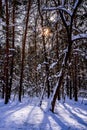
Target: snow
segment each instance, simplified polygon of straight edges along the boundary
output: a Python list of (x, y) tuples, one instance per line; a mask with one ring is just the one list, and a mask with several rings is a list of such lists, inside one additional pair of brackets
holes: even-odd
[(57, 62), (53, 62), (50, 66), (49, 68), (52, 69), (56, 64), (57, 66)]
[(62, 0), (62, 6), (64, 6), (65, 0)]
[(9, 48), (9, 51), (15, 51), (15, 49), (13, 48)]
[(87, 34), (86, 34), (82, 33), (84, 34), (80, 34), (73, 36), (72, 37), (72, 41), (78, 40), (81, 39), (87, 39)]
[(3, 101), (4, 100), (0, 100), (0, 130), (19, 130), (86, 130), (87, 128), (87, 101), (86, 99), (84, 104), (80, 104), (82, 103), (80, 101), (76, 103), (76, 102), (68, 100), (63, 105), (62, 101), (56, 104), (55, 113), (53, 113), (47, 109), (48, 105), (46, 100), (45, 99), (42, 103), (42, 106), (40, 107), (36, 104), (38, 104), (38, 99), (36, 98), (29, 100), (29, 101), (25, 99), (22, 103), (17, 102), (9, 102), (9, 104), (5, 105)]
[(79, 0), (76, 0), (75, 4), (73, 8), (74, 10), (76, 8), (79, 2)]
[(41, 64), (38, 64), (37, 69), (37, 71), (41, 69)]
[(0, 25), (5, 26), (6, 26), (5, 22), (2, 21), (2, 18), (0, 18)]
[(65, 11), (68, 15), (72, 16), (72, 12), (68, 9), (67, 9), (62, 6), (57, 6), (59, 7), (46, 7), (41, 10), (49, 11), (60, 10)]

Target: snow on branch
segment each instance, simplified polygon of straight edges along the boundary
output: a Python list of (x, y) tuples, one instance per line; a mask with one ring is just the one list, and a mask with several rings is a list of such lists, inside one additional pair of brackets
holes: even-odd
[(72, 12), (68, 9), (67, 9), (62, 6), (57, 6), (59, 7), (46, 7), (41, 10), (45, 11), (49, 11), (60, 10), (64, 11), (71, 16), (72, 16)]
[(87, 39), (87, 34), (80, 34), (76, 35), (72, 37), (72, 41), (73, 41), (81, 39)]
[(77, 7), (79, 0), (76, 0), (76, 1), (73, 8), (74, 9)]
[(62, 0), (62, 4), (64, 7), (65, 0)]

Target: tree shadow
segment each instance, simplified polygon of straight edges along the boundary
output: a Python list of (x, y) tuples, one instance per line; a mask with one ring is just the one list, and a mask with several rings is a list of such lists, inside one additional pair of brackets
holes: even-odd
[[(49, 130), (59, 129), (60, 130), (68, 130), (69, 126), (62, 121), (64, 120), (61, 120), (61, 119), (57, 114), (53, 113), (49, 110), (48, 112), (48, 109), (46, 113), (41, 107), (42, 112), (43, 110), (44, 116), (42, 122), (39, 127), (41, 128), (45, 128), (42, 130), (46, 129), (45, 130), (47, 129), (48, 130), (47, 127), (48, 125)], [(52, 123), (55, 127), (54, 129), (52, 125)], [(57, 127), (58, 127), (58, 128), (57, 129)]]
[[(74, 114), (70, 109), (71, 108), (67, 107), (64, 103), (65, 110), (66, 109), (70, 114), (78, 123), (87, 127), (87, 123), (81, 118), (78, 116), (80, 114), (75, 110), (75, 108), (73, 108), (73, 112), (74, 110), (75, 112)], [(79, 113), (83, 115), (83, 113), (82, 114), (81, 112)], [(76, 111), (77, 113), (79, 114), (76, 114)], [(85, 116), (86, 116), (86, 115), (85, 114)]]
[[(27, 108), (28, 109), (29, 107), (29, 111), (27, 110), (27, 115), (23, 117), (21, 118), (23, 119), (21, 123), (20, 122), (19, 120), (17, 124), (16, 124), (14, 120), (13, 119), (12, 120), (13, 116), (12, 117), (10, 120), (10, 126), (8, 127), (12, 127), (12, 122), (13, 124), (14, 122), (14, 126), (13, 126), (15, 129), (30, 130), (58, 130), (56, 129), (61, 130), (69, 130), (70, 128), (74, 130), (72, 124), (68, 124), (70, 123), (68, 121), (63, 119), (63, 116), (61, 116), (60, 111), (56, 111), (58, 112), (56, 114), (51, 112), (52, 111), (48, 110), (48, 106), (45, 107), (47, 108), (39, 107), (36, 105), (30, 105), (30, 103), (25, 104), (21, 103), (18, 103), (14, 105), (10, 105), (9, 107), (9, 103), (7, 107), (8, 108), (4, 107), (3, 115), (2, 119), (0, 116), (0, 120), (4, 121), (4, 119), (9, 119), (10, 116), (16, 112), (18, 112), (23, 109), (25, 108), (25, 109)], [(65, 113), (67, 109), (67, 113), (65, 114), (69, 114), (69, 116), (74, 120), (75, 118), (76, 122), (77, 122), (81, 125), (87, 126), (86, 122), (81, 118), (78, 115), (79, 113), (83, 115), (84, 114), (80, 112), (82, 111), (78, 109), (73, 109), (73, 111), (71, 111), (70, 106), (67, 106), (66, 104), (62, 104), (64, 105), (57, 106), (64, 110)], [(2, 127), (2, 125), (1, 127), (0, 125), (0, 130)], [(72, 112), (75, 111), (76, 113)], [(6, 108), (6, 113), (5, 111)], [(25, 115), (25, 113), (23, 114)], [(84, 116), (86, 116), (85, 114)], [(22, 112), (21, 113), (22, 115)], [(20, 118), (19, 119), (20, 121)], [(4, 127), (4, 124), (3, 126)]]
[[(48, 111), (43, 111), (45, 110), (37, 106), (34, 106), (31, 110), (30, 112), (29, 110), (29, 112), (26, 119), (22, 125), (23, 127), (33, 130), (54, 130), (56, 128), (57, 130), (56, 126), (57, 127), (59, 128), (57, 129), (66, 130), (70, 127), (65, 124), (64, 123), (60, 118), (61, 117), (57, 117), (59, 116), (55, 114), (50, 111), (46, 110)], [(41, 122), (35, 123), (34, 120), (31, 121), (31, 117), (33, 119), (33, 117), (37, 118), (35, 119), (38, 120), (37, 116), (39, 115), (37, 115), (38, 113), (35, 109), (38, 108), (43, 115), (41, 120), (39, 121)], [(36, 111), (36, 113), (34, 113), (34, 109)], [(55, 127), (55, 128), (53, 127), (54, 125)]]

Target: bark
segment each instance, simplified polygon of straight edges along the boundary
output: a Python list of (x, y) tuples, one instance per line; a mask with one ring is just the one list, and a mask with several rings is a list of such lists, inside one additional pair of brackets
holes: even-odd
[(67, 73), (66, 83), (67, 81), (66, 86), (67, 92), (67, 96), (69, 96), (69, 80), (68, 75)]
[(70, 85), (70, 93), (69, 96), (70, 94), (70, 99), (72, 99), (72, 86), (71, 82), (72, 84), (71, 80), (71, 78), (69, 82), (71, 83), (69, 83)]
[(74, 71), (75, 71), (74, 74), (74, 97), (75, 101), (78, 101), (77, 90), (77, 55), (75, 55), (75, 63), (74, 68), (75, 66)]
[(0, 18), (2, 14), (2, 0), (0, 0)]
[(5, 70), (5, 104), (7, 104), (9, 100), (8, 96), (9, 88), (9, 81), (8, 83), (9, 76), (8, 71), (9, 67), (8, 69), (9, 65), (9, 19), (8, 6), (8, 0), (5, 1), (6, 5), (6, 57)]
[[(15, 25), (14, 27), (15, 23), (15, 0), (13, 0), (13, 9), (12, 14), (13, 12), (12, 20), (13, 24), (12, 29), (12, 37), (13, 35), (12, 42), (12, 49), (14, 49), (15, 35)], [(12, 52), (11, 66), (10, 74), (10, 78), (9, 89), (9, 100), (11, 95), (12, 82), (13, 78), (13, 74), (14, 62), (14, 52)]]
[[(56, 31), (56, 52), (57, 60), (59, 60), (59, 51), (58, 38), (58, 22), (55, 27)], [(59, 61), (57, 64), (57, 71), (59, 71)], [(60, 89), (58, 95), (58, 100), (60, 100)], [(57, 15), (58, 17), (58, 13), (57, 11)]]
[(19, 100), (21, 103), (22, 90), (23, 77), (24, 67), (25, 51), (25, 49), (26, 39), (28, 27), (29, 15), (31, 4), (31, 0), (29, 0), (28, 3), (28, 7), (26, 19), (26, 23), (25, 27), (23, 40), (22, 45), (22, 60), (21, 71), (20, 80), (19, 93)]
[(4, 100), (5, 92), (5, 72), (6, 68), (5, 67), (6, 67), (4, 62), (4, 70), (3, 76), (3, 80), (2, 93), (2, 97)]

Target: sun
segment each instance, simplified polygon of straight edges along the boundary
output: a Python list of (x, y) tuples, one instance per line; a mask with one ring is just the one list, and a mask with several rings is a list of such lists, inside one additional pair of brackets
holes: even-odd
[(47, 36), (51, 35), (50, 34), (50, 28), (46, 27), (47, 28), (42, 29), (42, 35)]

